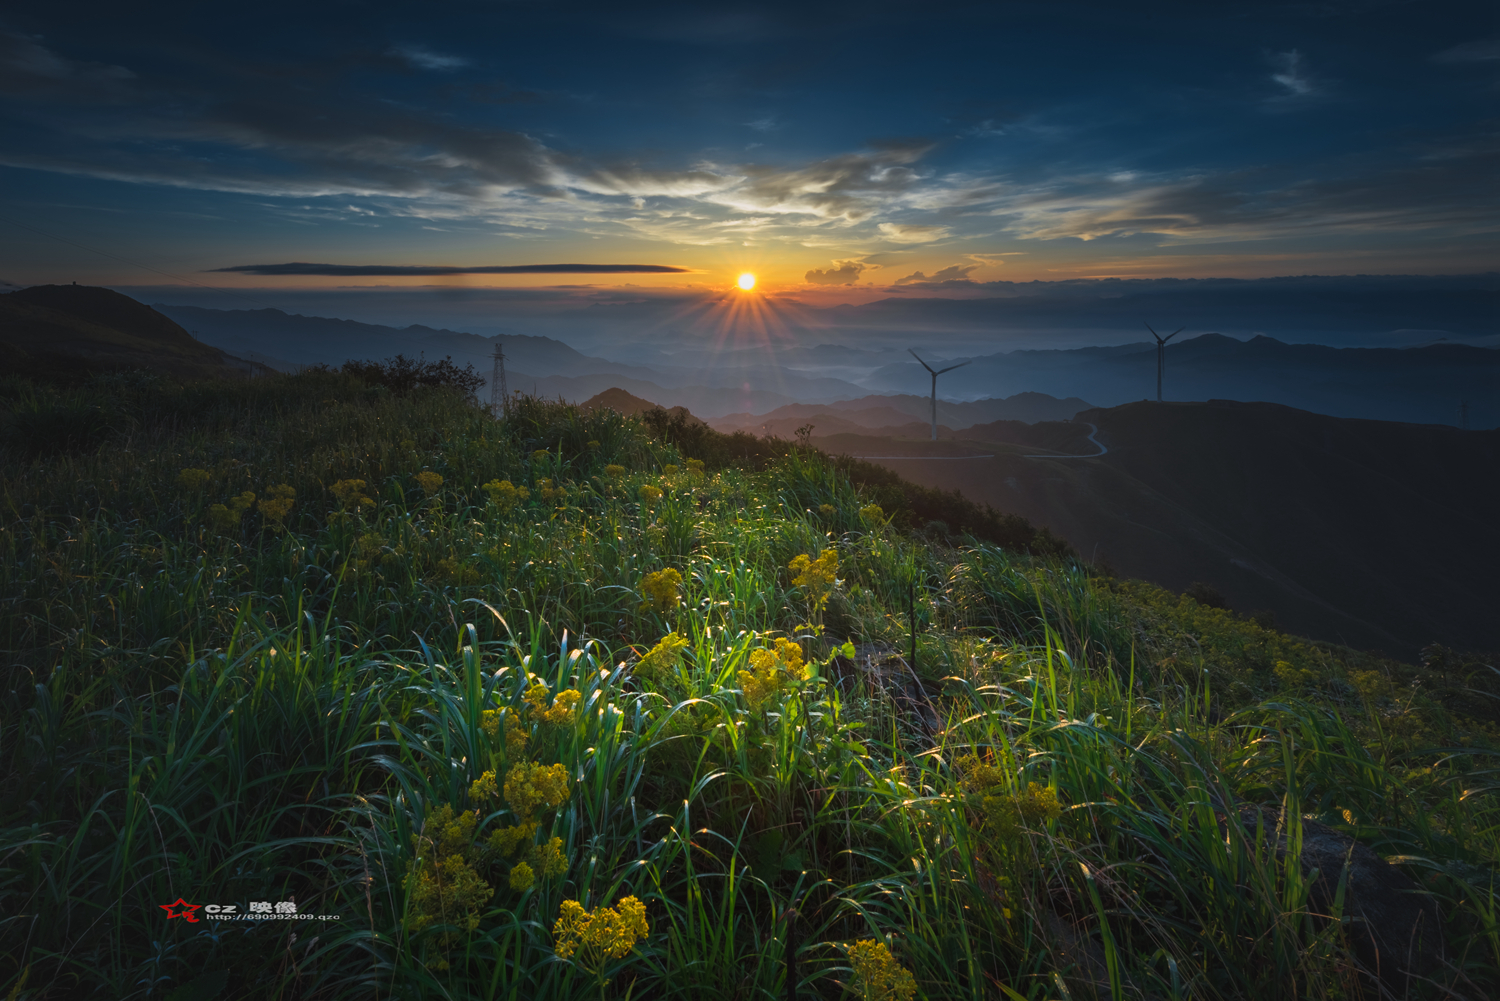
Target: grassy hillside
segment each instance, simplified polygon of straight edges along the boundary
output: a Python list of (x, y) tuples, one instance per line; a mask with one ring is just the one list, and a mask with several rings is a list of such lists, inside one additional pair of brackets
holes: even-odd
[[(628, 998), (785, 996), (789, 968), (802, 998), (1374, 997), (1376, 982), (1404, 996), (1486, 997), (1500, 989), (1500, 811), (1493, 803), (1500, 676), (1455, 654), (1414, 668), (1296, 639), (1142, 583), (1098, 576), (1047, 536), (947, 495), (905, 486), (885, 471), (777, 442), (719, 434), (658, 411), (641, 420), (524, 400), (501, 422), (441, 388), (395, 394), (369, 369), (364, 380), (325, 372), (204, 386), (101, 378), (85, 389), (122, 421), (67, 453), (3, 452), (0, 480), (0, 643), (7, 665), (0, 755), (0, 989), (9, 998)], [(1308, 865), (1313, 841), (1370, 848), (1370, 865), (1411, 891), (1386, 900)], [(1388, 914), (1404, 909), (1431, 932), (1413, 954)], [(10, 411), (43, 392), (11, 378), (0, 389)]]
[(182, 378), (223, 378), (247, 375), (255, 366), (226, 357), (222, 351), (196, 340), (174, 321), (129, 297), (103, 288), (72, 285), (34, 286), (0, 296), (0, 351), (12, 373), (28, 373), (54, 380), (81, 380), (93, 372), (145, 368)]
[[(996, 458), (969, 462), (898, 461), (885, 464), (928, 486), (951, 489), (1045, 525), (1089, 557), (1106, 559), (1122, 572), (1181, 590), (1196, 580), (1211, 583), (1240, 611), (1271, 610), (1280, 624), (1295, 632), (1412, 659), (1429, 643), (1494, 650), (1500, 647), (1493, 554), (1500, 551), (1500, 531), (1488, 513), (1500, 488), (1500, 431), (1462, 431), (1449, 427), (1333, 418), (1276, 405), (1215, 401), (1186, 404), (1139, 403), (1081, 413), (1078, 420), (1096, 424), (1108, 454), (1081, 460), (1032, 460), (1026, 456), (1042, 452), (1086, 455), (1094, 451), (1083, 424), (1001, 422), (958, 431), (936, 454), (986, 453)], [(856, 442), (839, 437), (819, 444), (860, 454), (904, 454), (870, 440)]]

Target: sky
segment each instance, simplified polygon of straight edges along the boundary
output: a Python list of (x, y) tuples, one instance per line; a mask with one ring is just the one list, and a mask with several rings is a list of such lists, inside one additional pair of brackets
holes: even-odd
[(0, 26), (0, 282), (223, 288), (224, 307), (279, 303), (278, 293), (375, 288), (641, 290), (730, 296), (740, 273), (757, 274), (756, 294), (815, 306), (903, 295), (984, 296), (1008, 283), (1096, 278), (1252, 278), (1291, 275), (1471, 274), (1498, 270), (1500, 28), (1493, 3), (1330, 2), (618, 4), (523, 2), (88, 5), (65, 2), (9, 6)]

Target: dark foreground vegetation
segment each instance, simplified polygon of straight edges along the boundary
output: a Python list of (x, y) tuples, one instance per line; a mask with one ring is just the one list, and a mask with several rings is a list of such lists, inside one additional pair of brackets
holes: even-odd
[[(500, 421), (443, 387), (391, 391), (378, 374), (319, 373), (182, 387), (145, 374), (107, 375), (75, 389), (0, 382), (5, 437), (0, 499), (0, 640), (6, 667), (0, 758), (0, 990), (9, 998), (783, 998), (792, 955), (802, 998), (1490, 998), (1500, 990), (1497, 674), (1480, 659), (1439, 649), (1409, 666), (1291, 637), (1190, 598), (1100, 574), (1030, 526), (803, 448), (523, 399)], [(93, 408), (109, 418), (38, 448), (36, 415)]]

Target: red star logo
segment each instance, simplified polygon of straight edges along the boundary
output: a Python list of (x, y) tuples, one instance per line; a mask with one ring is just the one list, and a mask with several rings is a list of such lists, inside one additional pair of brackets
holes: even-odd
[(189, 904), (180, 897), (177, 901), (171, 904), (158, 905), (167, 911), (168, 919), (180, 917), (194, 923), (198, 921), (193, 912), (203, 905)]

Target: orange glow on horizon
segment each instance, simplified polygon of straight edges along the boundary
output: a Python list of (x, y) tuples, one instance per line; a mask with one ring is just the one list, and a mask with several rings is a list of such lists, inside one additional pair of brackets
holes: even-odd
[(752, 273), (747, 272), (739, 275), (737, 284), (740, 289), (748, 291), (753, 289), (756, 284), (756, 276)]

